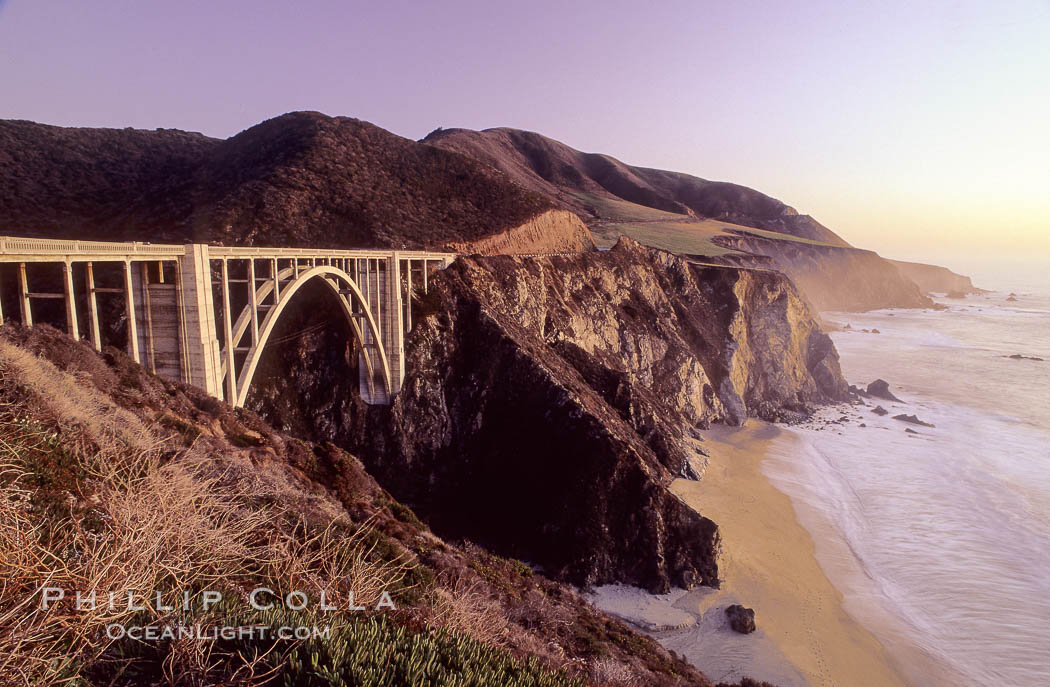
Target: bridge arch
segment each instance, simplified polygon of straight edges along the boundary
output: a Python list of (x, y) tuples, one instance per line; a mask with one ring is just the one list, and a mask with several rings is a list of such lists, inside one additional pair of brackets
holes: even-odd
[[(374, 385), (377, 377), (382, 384), (384, 397), (392, 395), (391, 373), (389, 361), (383, 345), (380, 329), (364, 295), (352, 277), (341, 269), (327, 265), (320, 265), (303, 270), (290, 283), (281, 285), (276, 304), (270, 308), (259, 326), (258, 339), (250, 348), (237, 379), (235, 405), (244, 406), (251, 383), (268, 341), (281, 316), (297, 292), (311, 280), (318, 278), (333, 292), (362, 351), (360, 358), (365, 365), (369, 388), (374, 400), (378, 398)], [(236, 332), (243, 334), (252, 318), (249, 305), (237, 320)], [(256, 297), (260, 301), (273, 290), (273, 283), (268, 283), (259, 288)], [(226, 374), (238, 374), (227, 369)]]

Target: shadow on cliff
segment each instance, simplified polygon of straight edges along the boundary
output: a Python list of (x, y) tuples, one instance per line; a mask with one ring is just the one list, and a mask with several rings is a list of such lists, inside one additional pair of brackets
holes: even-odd
[(701, 265), (624, 240), (613, 251), (539, 258), (463, 257), (434, 280), (429, 315), (420, 319), (409, 338), (406, 385), (391, 407), (367, 407), (358, 398), (352, 350), (347, 356), (347, 333), (319, 325), (336, 315), (316, 306), (298, 311), (272, 355), (271, 367), (248, 403), (281, 427), (352, 449), (386, 488), (413, 508), (442, 535), (473, 539), (503, 554), (527, 560), (556, 577), (584, 585), (622, 582), (664, 592), (672, 586), (718, 585), (718, 527), (670, 494), (665, 487), (677, 476), (695, 477), (703, 457), (699, 431), (713, 422), (740, 423), (749, 416), (788, 421), (804, 417), (814, 405), (847, 396), (835, 350), (792, 283), (780, 273)]

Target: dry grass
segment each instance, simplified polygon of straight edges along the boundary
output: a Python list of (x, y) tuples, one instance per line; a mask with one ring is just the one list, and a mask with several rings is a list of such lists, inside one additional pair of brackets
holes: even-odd
[(312, 536), (298, 537), (276, 530), (269, 543), (265, 572), (268, 582), (277, 593), (299, 590), (317, 597), (324, 591), (327, 603), (342, 608), (356, 606), (373, 609), (383, 600), (382, 593), (401, 585), (413, 564), (406, 556), (377, 566), (375, 562), (379, 557), (376, 550), (380, 539), (372, 537), (374, 532), (371, 521), (365, 521), (349, 535), (343, 528), (332, 525)]
[(40, 419), (63, 433), (62, 442), (73, 450), (105, 453), (109, 459), (120, 460), (120, 453), (140, 454), (156, 448), (157, 440), (138, 418), (100, 394), (89, 389), (74, 376), (59, 370), (49, 363), (10, 343), (0, 340), (0, 382), (30, 403), (35, 419)]
[(458, 577), (454, 579), (443, 578), (432, 591), (427, 604), (430, 624), (461, 634), (469, 635), (480, 641), (499, 646), (506, 642), (508, 631), (507, 621), (500, 606), (495, 602), (479, 580), (465, 581)]
[(633, 671), (626, 665), (608, 658), (599, 658), (590, 664), (590, 676), (594, 684), (604, 687), (637, 687), (642, 684)]
[[(112, 643), (105, 634), (107, 624), (129, 621), (137, 612), (118, 602), (113, 610), (104, 602), (107, 592), (142, 592), (220, 589), (260, 582), (281, 590), (299, 589), (312, 594), (325, 589), (330, 599), (346, 604), (351, 593), (358, 604), (375, 603), (383, 589), (393, 588), (404, 576), (408, 563), (377, 562), (367, 542), (370, 530), (367, 522), (346, 538), (331, 528), (313, 536), (276, 506), (261, 508), (237, 482), (215, 472), (213, 460), (202, 450), (171, 451), (139, 419), (41, 359), (0, 340), (0, 632), (0, 684), (59, 684), (73, 680), (101, 659)], [(273, 657), (217, 655), (208, 640), (182, 640), (173, 643), (162, 667), (169, 684), (245, 684), (256, 684), (271, 667)], [(74, 609), (73, 590), (97, 590), (99, 602), (94, 609)], [(45, 610), (40, 605), (42, 587), (66, 589), (67, 599)], [(154, 621), (165, 616), (151, 609)], [(57, 479), (58, 472), (76, 479)]]

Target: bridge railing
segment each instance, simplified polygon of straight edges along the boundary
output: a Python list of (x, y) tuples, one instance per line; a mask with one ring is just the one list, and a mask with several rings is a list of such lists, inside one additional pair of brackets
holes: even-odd
[(172, 256), (185, 254), (187, 248), (183, 245), (165, 244), (154, 244), (142, 242), (105, 242), (14, 237), (0, 237), (0, 254), (31, 255), (115, 255)]
[(350, 250), (345, 249), (244, 247), (209, 246), (209, 256), (214, 259), (228, 258), (245, 259), (254, 257), (305, 258), (368, 258), (400, 256), (404, 259), (421, 260), (450, 260), (456, 257), (455, 253), (409, 250), (367, 249)]
[[(184, 255), (187, 251), (187, 244), (156, 244), (145, 242), (111, 242), (14, 237), (0, 236), (0, 255), (15, 256), (82, 256), (171, 257)], [(406, 259), (421, 260), (450, 260), (455, 258), (455, 253), (411, 250), (399, 251), (381, 249), (360, 249), (354, 250), (336, 249), (251, 247), (233, 247), (208, 245), (209, 256), (214, 259), (264, 257), (293, 258), (365, 258), (390, 257), (397, 253)]]

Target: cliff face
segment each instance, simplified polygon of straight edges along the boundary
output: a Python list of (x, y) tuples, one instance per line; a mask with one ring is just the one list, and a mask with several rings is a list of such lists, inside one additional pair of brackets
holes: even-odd
[(933, 303), (912, 280), (902, 274), (892, 262), (871, 251), (860, 249), (772, 239), (748, 234), (733, 233), (715, 237), (712, 242), (740, 251), (740, 255), (726, 255), (713, 258), (717, 262), (746, 266), (771, 267), (782, 271), (792, 279), (815, 307), (822, 311), (862, 311), (889, 307), (906, 308), (932, 307)]
[(607, 253), (532, 259), (501, 257), (462, 259), (440, 276), (436, 314), (422, 322), (413, 336), (407, 382), (386, 419), (386, 443), (374, 466), (393, 490), (426, 513), (442, 531), (455, 531), (512, 555), (541, 564), (555, 576), (583, 584), (623, 582), (658, 590), (716, 583), (716, 526), (684, 506), (665, 489), (675, 476), (693, 474), (689, 458), (699, 429), (712, 421), (741, 422), (749, 414), (775, 419), (806, 411), (806, 405), (846, 397), (834, 349), (791, 284), (778, 273), (695, 266), (681, 258), (624, 241)]
[(793, 285), (780, 273), (693, 264), (683, 258), (644, 247), (624, 239), (612, 251), (530, 258), (504, 256), (462, 258), (434, 278), (431, 294), (410, 338), (405, 385), (391, 408), (365, 408), (351, 391), (317, 392), (354, 375), (317, 352), (290, 350), (276, 378), (311, 392), (308, 397), (282, 399), (261, 390), (250, 402), (279, 426), (295, 427), (352, 449), (395, 496), (413, 506), (439, 533), (470, 538), (503, 553), (541, 565), (553, 576), (582, 584), (625, 582), (657, 590), (717, 583), (717, 527), (671, 496), (665, 487), (678, 475), (695, 476), (698, 430), (717, 420), (737, 424), (750, 414), (770, 419), (798, 418), (810, 405), (846, 397), (835, 351)]
[(595, 250), (594, 242), (589, 230), (574, 213), (562, 210), (550, 210), (532, 218), (520, 225), (499, 233), (490, 235), (472, 242), (454, 242), (446, 245), (449, 250), (466, 254), (542, 254), (576, 252)]
[(957, 274), (944, 267), (919, 263), (890, 260), (905, 277), (916, 283), (923, 293), (927, 294), (935, 292), (945, 294), (955, 292), (955, 293), (972, 294), (981, 293), (982, 290), (974, 286), (970, 277)]

